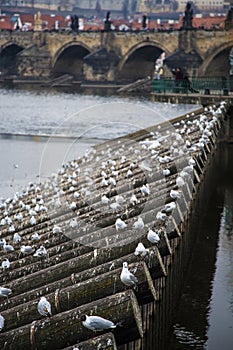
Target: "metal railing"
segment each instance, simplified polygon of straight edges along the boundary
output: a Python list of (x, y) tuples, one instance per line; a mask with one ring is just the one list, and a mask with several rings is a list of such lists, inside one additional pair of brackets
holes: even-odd
[(217, 77), (218, 78), (206, 77), (193, 77), (188, 80), (186, 79), (180, 80), (178, 84), (173, 78), (162, 78), (158, 80), (154, 79), (152, 83), (152, 91), (159, 93), (185, 93), (183, 94), (197, 93), (209, 95), (212, 94), (223, 95), (225, 96), (229, 94), (229, 92), (233, 92), (233, 79)]

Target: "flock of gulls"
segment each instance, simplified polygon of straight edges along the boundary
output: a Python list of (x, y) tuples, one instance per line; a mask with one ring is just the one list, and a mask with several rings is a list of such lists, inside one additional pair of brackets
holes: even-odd
[[(0, 338), (4, 339), (0, 346), (5, 349), (16, 349), (11, 343), (13, 332), (31, 322), (30, 317), (22, 321), (20, 314), (27, 303), (30, 315), (30, 303), (36, 306), (36, 311), (33, 315), (33, 322), (41, 319), (52, 320), (59, 311), (49, 297), (51, 290), (44, 285), (50, 282), (56, 284), (59, 277), (47, 275), (45, 282), (43, 270), (54, 269), (61, 264), (66, 271), (64, 263), (83, 254), (92, 254), (93, 274), (97, 274), (95, 263), (102, 254), (102, 250), (107, 249), (110, 255), (108, 271), (119, 270), (119, 265), (110, 257), (113, 250), (131, 246), (131, 252), (125, 251), (125, 257), (132, 255), (137, 263), (133, 271), (130, 267), (131, 262), (122, 256), (121, 267), (118, 277), (124, 290), (132, 289), (137, 294), (139, 283), (137, 275), (137, 264), (149, 259), (152, 247), (158, 247), (165, 235), (178, 228), (182, 220), (186, 216), (198, 176), (199, 171), (197, 162), (198, 156), (212, 144), (220, 125), (226, 104), (222, 103), (218, 106), (211, 106), (195, 113), (188, 114), (172, 123), (163, 124), (137, 133), (133, 136), (123, 137), (92, 148), (83, 157), (63, 165), (60, 170), (43, 183), (31, 183), (21, 192), (17, 192), (12, 198), (0, 199), (0, 264), (1, 268), (0, 289)], [(95, 308), (84, 314), (77, 313), (77, 321), (85, 328), (94, 332), (126, 327), (123, 320), (108, 319), (96, 314)], [(70, 349), (82, 349), (79, 334), (75, 334), (77, 346), (71, 343)], [(81, 275), (91, 266), (74, 266)], [(35, 345), (40, 349), (40, 344)]]

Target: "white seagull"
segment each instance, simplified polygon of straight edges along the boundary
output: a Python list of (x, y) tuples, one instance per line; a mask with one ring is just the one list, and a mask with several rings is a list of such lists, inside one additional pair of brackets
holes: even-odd
[(147, 255), (148, 253), (148, 249), (146, 249), (144, 245), (142, 244), (144, 243), (139, 242), (134, 252), (134, 255), (138, 256), (142, 256), (143, 257)]
[(3, 270), (8, 269), (9, 269), (11, 264), (9, 260), (6, 258), (4, 258), (1, 264)]
[(12, 290), (10, 288), (0, 287), (0, 297), (4, 297), (8, 298), (9, 295), (12, 294)]
[(17, 243), (21, 242), (22, 238), (19, 234), (20, 233), (15, 232), (17, 233), (14, 233), (13, 240), (13, 242), (17, 244)]
[(134, 222), (133, 227), (134, 229), (139, 230), (143, 229), (144, 227), (144, 223), (142, 218), (140, 216), (136, 222)]
[(60, 226), (55, 224), (53, 227), (53, 231), (52, 229), (53, 233), (53, 234), (57, 234), (62, 233), (62, 228)]
[(38, 312), (43, 316), (47, 316), (45, 317), (50, 316), (48, 317), (52, 316), (51, 310), (51, 306), (50, 302), (46, 299), (47, 298), (43, 296), (39, 301), (37, 306)]
[(135, 275), (129, 271), (128, 267), (128, 263), (127, 262), (123, 262), (123, 266), (122, 271), (120, 276), (121, 282), (127, 286), (129, 286), (135, 288), (137, 285), (138, 280), (137, 279)]
[(34, 252), (34, 248), (32, 246), (26, 245), (28, 246), (22, 245), (20, 249), (21, 253), (27, 255), (32, 254)]
[(115, 223), (115, 225), (117, 232), (119, 229), (123, 229), (127, 227), (127, 225), (124, 221), (119, 218), (118, 217)]
[(14, 247), (11, 245), (6, 243), (6, 240), (3, 246), (3, 249), (7, 252), (9, 252), (14, 251)]
[(160, 241), (160, 237), (159, 236), (156, 232), (151, 229), (148, 231), (147, 238), (151, 243), (158, 243)]
[(80, 319), (81, 319), (83, 326), (84, 326), (89, 329), (95, 331), (100, 331), (105, 330), (111, 328), (116, 328), (117, 326), (118, 325), (111, 321), (106, 319), (99, 316), (95, 316), (81, 315)]
[(42, 244), (36, 251), (33, 255), (33, 256), (38, 257), (44, 257), (48, 255), (46, 254), (48, 254), (46, 249)]
[(181, 198), (181, 193), (179, 191), (175, 190), (171, 190), (170, 193), (170, 197), (173, 199)]
[(148, 184), (144, 185), (140, 188), (142, 194), (145, 195), (149, 195), (150, 193), (150, 189)]
[(165, 222), (168, 218), (165, 212), (164, 214), (162, 211), (158, 211), (156, 215), (156, 219), (160, 221)]

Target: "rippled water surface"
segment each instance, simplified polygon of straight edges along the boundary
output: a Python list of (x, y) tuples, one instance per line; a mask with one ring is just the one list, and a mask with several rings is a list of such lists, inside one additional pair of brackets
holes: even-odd
[(211, 175), (208, 179), (209, 184), (204, 189), (204, 197), (193, 219), (192, 234), (197, 236), (196, 242), (194, 246), (193, 253), (182, 295), (176, 314), (175, 321), (173, 328), (173, 336), (169, 348), (171, 350), (187, 350), (192, 349), (215, 350), (231, 350), (233, 347), (233, 145), (220, 145), (213, 165), (210, 170)]
[(0, 138), (1, 153), (0, 157), (2, 166), (0, 174), (0, 197), (12, 194), (30, 181), (34, 182), (49, 176), (60, 168), (62, 164), (85, 153), (93, 144), (127, 134), (131, 132), (163, 122), (199, 108), (193, 105), (182, 105), (154, 103), (144, 99), (109, 97), (63, 93), (52, 91), (37, 91), (7, 90), (1, 89), (0, 94)]
[(49, 92), (33, 92), (17, 90), (0, 90), (0, 104), (1, 108), (0, 113), (1, 118), (0, 133), (34, 134), (45, 135), (60, 135), (71, 137), (91, 138), (108, 139), (120, 136), (136, 130), (154, 125), (159, 122), (165, 121), (197, 108), (197, 106), (191, 105), (182, 105), (158, 103), (153, 103), (148, 100), (143, 99), (107, 97)]

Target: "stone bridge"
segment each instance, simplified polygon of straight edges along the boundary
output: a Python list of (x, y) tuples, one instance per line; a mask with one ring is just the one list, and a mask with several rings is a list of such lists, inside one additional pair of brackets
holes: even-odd
[(230, 68), (229, 54), (233, 46), (233, 29), (228, 30), (211, 31), (201, 30), (190, 30), (151, 32), (146, 31), (130, 32), (101, 31), (97, 32), (81, 32), (77, 33), (71, 32), (64, 33), (54, 32), (0, 32), (0, 70), (7, 75), (16, 74), (23, 78), (33, 78), (40, 79), (57, 77), (64, 74), (72, 75), (75, 80), (104, 81), (132, 81), (152, 74), (155, 61), (162, 52), (166, 52), (165, 73), (169, 75), (172, 67), (181, 66), (186, 68), (191, 76), (229, 76)]

